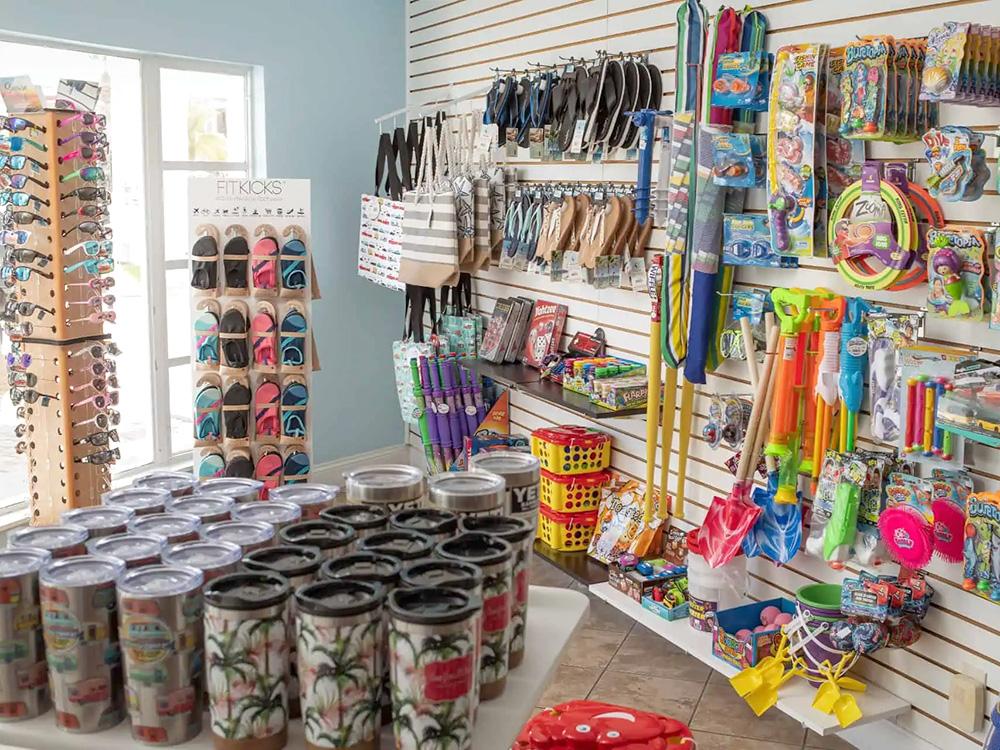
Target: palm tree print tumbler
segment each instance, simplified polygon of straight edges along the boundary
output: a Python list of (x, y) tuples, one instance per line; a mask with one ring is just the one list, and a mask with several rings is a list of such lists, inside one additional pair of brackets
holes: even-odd
[(479, 567), (483, 576), (481, 639), (480, 646), (479, 699), (485, 701), (499, 697), (506, 687), (511, 629), (513, 564), (514, 558), (512, 547), (500, 538), (486, 534), (467, 532), (437, 546), (436, 553), (440, 558), (473, 564)]
[(204, 661), (203, 628), (202, 572), (192, 567), (155, 565), (127, 571), (118, 582), (119, 629), (125, 669), (126, 695), (133, 739), (150, 744), (172, 745), (188, 741), (200, 733), (202, 726), (203, 698), (202, 678)]
[(389, 596), (390, 627), (389, 637), (393, 725), (397, 750), (471, 750), (474, 719), (473, 693), (476, 676), (477, 622), (481, 610), (480, 602), (464, 590), (441, 587), (399, 588)]
[(40, 596), (38, 578), (39, 570), (51, 560), (50, 552), (41, 549), (20, 548), (0, 551), (0, 722), (34, 718), (49, 710), (51, 703), (41, 625)]
[(291, 588), (285, 579), (272, 573), (236, 573), (216, 578), (204, 588), (205, 615), (204, 624), (211, 729), (215, 750), (280, 750), (287, 742), (288, 705), (287, 686), (289, 634), (287, 630), (286, 608)]
[(297, 654), (301, 705), (307, 750), (378, 750), (381, 730), (381, 696), (383, 661), (382, 645), (384, 636), (383, 609), (385, 590), (380, 584), (343, 580), (330, 580), (304, 586), (296, 591), (297, 617)]
[(126, 565), (116, 558), (91, 555), (70, 557), (52, 561), (40, 572), (40, 594), (42, 605), (42, 620), (52, 699), (56, 712), (56, 726), (66, 731), (77, 733), (96, 732), (114, 727), (125, 718), (122, 666), (118, 635), (115, 585)]

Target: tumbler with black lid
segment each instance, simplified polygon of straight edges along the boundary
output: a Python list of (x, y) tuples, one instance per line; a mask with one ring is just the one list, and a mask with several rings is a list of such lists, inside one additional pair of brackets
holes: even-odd
[(202, 572), (191, 567), (155, 565), (128, 571), (118, 581), (119, 632), (125, 671), (125, 691), (133, 738), (147, 744), (172, 745), (188, 741), (201, 732), (203, 704), (203, 631)]
[(198, 483), (196, 478), (191, 473), (172, 471), (151, 471), (135, 479), (132, 484), (133, 487), (162, 489), (168, 491), (174, 498), (192, 494)]
[(427, 482), (425, 473), (415, 467), (399, 464), (373, 466), (345, 473), (346, 496), (349, 503), (359, 503), (381, 507), (390, 512), (423, 505), (426, 498)]
[(216, 494), (228, 497), (238, 504), (257, 501), (261, 499), (261, 495), (264, 487), (264, 482), (255, 479), (239, 477), (218, 477), (204, 480), (197, 485), (197, 492), (204, 494)]
[(102, 494), (102, 504), (108, 506), (123, 506), (131, 509), (139, 516), (164, 512), (167, 502), (172, 495), (168, 488), (154, 486), (134, 486), (110, 491)]
[(134, 533), (158, 535), (164, 537), (169, 545), (198, 540), (201, 526), (200, 518), (191, 514), (173, 512), (167, 513), (153, 514), (135, 517), (129, 523), (129, 531)]
[(488, 472), (501, 476), (506, 482), (506, 497), (503, 510), (504, 514), (524, 519), (530, 522), (533, 528), (537, 528), (539, 507), (540, 477), (540, 460), (530, 453), (514, 451), (488, 451), (471, 456), (469, 463), (470, 471)]
[(352, 527), (357, 533), (359, 540), (376, 533), (384, 531), (388, 528), (388, 511), (381, 507), (359, 504), (350, 504), (337, 506), (321, 511), (320, 519), (344, 523)]
[(458, 515), (448, 510), (427, 507), (397, 511), (390, 516), (389, 527), (394, 530), (416, 531), (431, 537), (434, 542), (440, 542), (454, 535), (458, 524)]
[(61, 524), (63, 525), (24, 527), (13, 531), (8, 534), (8, 547), (13, 548), (31, 548), (47, 550), (55, 558), (62, 558), (86, 554), (86, 544), (89, 534), (87, 529), (78, 525)]
[[(402, 564), (397, 557), (371, 552), (357, 552), (325, 562), (320, 569), (320, 580), (342, 580), (370, 582), (380, 584), (387, 595), (399, 585)], [(383, 613), (386, 619), (380, 652), (383, 669), (382, 709), (382, 723), (387, 724), (392, 718), (392, 711), (389, 678), (388, 643), (388, 615), (387, 611)]]
[(126, 532), (129, 521), (135, 516), (135, 511), (129, 507), (123, 506), (97, 505), (68, 511), (62, 514), (61, 523), (82, 526), (88, 530), (90, 539)]
[(311, 519), (286, 526), (279, 531), (279, 538), (283, 544), (307, 545), (319, 548), (325, 559), (330, 559), (347, 554), (354, 550), (357, 537), (357, 532), (347, 524), (321, 519)]
[(166, 509), (167, 513), (185, 513), (198, 517), (202, 524), (207, 524), (230, 520), (232, 509), (235, 504), (232, 499), (220, 494), (209, 494), (198, 492), (192, 495), (180, 498), (172, 499), (167, 502)]
[(466, 591), (454, 588), (423, 587), (419, 588), (399, 588), (389, 595), (388, 604), (390, 623), (390, 660), (395, 738), (397, 750), (471, 750), (475, 708), (474, 701), (476, 674), (477, 625), (481, 603)]
[(494, 535), (509, 543), (514, 551), (513, 578), (513, 599), (512, 606), (509, 667), (513, 669), (522, 663), (524, 656), (531, 560), (535, 535), (534, 525), (525, 518), (513, 516), (482, 516), (463, 518), (458, 526), (462, 532), (479, 532)]
[(419, 560), (432, 558), (434, 550), (434, 541), (426, 535), (415, 531), (390, 530), (373, 535), (361, 540), (358, 546), (359, 551), (378, 552), (396, 557), (405, 564)]
[(287, 631), (286, 609), (291, 587), (284, 578), (272, 573), (248, 573), (222, 575), (204, 586), (205, 617), (204, 621), (205, 649), (211, 728), (215, 750), (280, 750), (287, 742), (288, 707), (287, 679), (288, 667), (288, 644), (293, 635)]
[(230, 542), (222, 541), (199, 540), (174, 545), (164, 550), (162, 557), (163, 564), (189, 566), (202, 571), (205, 584), (222, 575), (237, 572), (239, 563), (242, 557), (242, 550), (238, 545)]
[(159, 535), (145, 534), (127, 532), (106, 537), (102, 537), (88, 541), (86, 548), (90, 554), (112, 557), (122, 561), (128, 569), (133, 569), (160, 563), (162, 554), (166, 546), (166, 540)]
[[(381, 724), (381, 690), (384, 668), (382, 646), (385, 640), (383, 609), (385, 590), (379, 583), (346, 580), (327, 580), (307, 585), (297, 590), (295, 597), (298, 614), (296, 635), (298, 672), (301, 676), (300, 696), (306, 747), (310, 750), (378, 750)], [(328, 710), (331, 704), (338, 706), (335, 712)]]
[(0, 722), (34, 718), (49, 710), (51, 702), (41, 620), (39, 581), (39, 570), (52, 559), (50, 551), (28, 547), (0, 550)]
[(203, 540), (218, 541), (226, 541), (239, 545), (244, 555), (254, 550), (274, 545), (276, 538), (276, 533), (272, 524), (260, 522), (231, 520), (208, 525), (202, 527), (201, 536)]
[(429, 481), (429, 501), (431, 506), (452, 511), (460, 516), (501, 513), (506, 500), (506, 491), (504, 479), (497, 475), (485, 472), (444, 472), (431, 477)]
[(115, 726), (125, 718), (122, 665), (117, 626), (116, 582), (126, 568), (121, 560), (105, 556), (91, 555), (70, 557), (51, 561), (40, 571), (40, 592), (42, 604), (42, 620), (52, 700), (56, 713), (56, 726), (66, 731), (76, 733), (97, 732)]
[(319, 518), (322, 511), (332, 507), (336, 501), (343, 494), (340, 486), (317, 483), (301, 483), (299, 484), (290, 484), (273, 488), (268, 492), (268, 500), (273, 501), (290, 502), (300, 506), (303, 520), (315, 519)]
[(502, 694), (506, 686), (511, 628), (513, 548), (502, 539), (487, 534), (466, 532), (437, 546), (436, 553), (440, 558), (477, 565), (483, 571), (482, 646), (480, 658), (480, 698), (485, 701), (498, 697)]
[(232, 514), (233, 521), (245, 521), (269, 523), (274, 527), (276, 532), (288, 525), (299, 522), (302, 516), (301, 508), (293, 503), (267, 500), (263, 501), (237, 504), (233, 509)]

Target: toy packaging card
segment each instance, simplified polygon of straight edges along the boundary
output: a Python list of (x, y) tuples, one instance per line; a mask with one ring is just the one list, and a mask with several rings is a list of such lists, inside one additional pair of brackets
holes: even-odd
[(845, 48), (845, 68), (841, 80), (841, 94), (842, 102), (840, 135), (847, 138), (865, 140), (882, 140), (886, 133), (886, 103), (888, 95), (890, 59), (893, 53), (893, 41), (891, 37), (868, 37), (848, 43)]
[(764, 137), (750, 134), (736, 133), (712, 134), (713, 164), (712, 172), (714, 184), (723, 186), (745, 188), (763, 187), (766, 174), (766, 167)]
[(966, 48), (970, 27), (970, 22), (948, 22), (930, 31), (927, 42), (927, 52), (922, 80), (920, 98), (929, 101), (967, 101), (968, 93), (963, 84), (963, 66), (967, 65)]
[(979, 200), (991, 175), (986, 160), (986, 153), (983, 147), (985, 135), (966, 127), (953, 125), (929, 129), (922, 137), (925, 148), (924, 154), (930, 166), (931, 173), (926, 182), (932, 196), (950, 202)]
[(871, 407), (871, 429), (873, 437), (885, 442), (892, 443), (898, 439), (901, 427), (900, 406), (901, 391), (899, 349), (915, 345), (922, 329), (923, 315), (915, 313), (870, 313), (868, 317), (869, 359), (869, 376)]
[(523, 362), (533, 367), (540, 369), (546, 356), (559, 350), (560, 339), (568, 311), (567, 306), (542, 300), (538, 300), (535, 304), (523, 353)]
[(781, 255), (775, 252), (771, 244), (771, 235), (767, 216), (759, 214), (725, 214), (723, 218), (723, 263), (727, 265), (793, 268), (798, 268), (798, 258), (791, 255)]
[[(957, 380), (956, 367), (966, 354), (960, 350), (928, 345), (918, 345), (901, 349), (899, 354), (900, 364), (900, 382), (906, 390), (902, 392), (900, 400), (900, 418), (902, 427), (896, 444), (901, 456), (908, 460), (934, 468), (951, 469), (965, 464), (964, 441), (960, 436), (954, 434), (948, 438), (951, 450), (950, 454), (932, 452), (927, 456), (923, 450), (913, 450), (913, 446), (908, 444), (906, 427), (909, 423), (909, 412), (912, 407), (915, 411), (913, 425), (918, 426), (930, 420), (932, 429), (937, 428), (937, 421), (946, 407), (947, 399), (941, 398), (935, 393), (931, 413), (927, 414), (926, 391), (922, 403), (917, 403), (917, 388), (913, 392), (914, 406), (910, 405), (910, 383), (916, 384), (923, 380), (940, 378), (953, 383)], [(944, 439), (935, 430), (931, 436), (934, 445)], [(922, 405), (925, 414), (919, 413)], [(944, 455), (951, 455), (947, 461)]]
[[(606, 487), (598, 513), (598, 523), (588, 549), (588, 556), (607, 564), (626, 553), (631, 553), (639, 557), (658, 549), (663, 528), (663, 519), (654, 517), (648, 525), (645, 521), (644, 485), (634, 480), (626, 480), (619, 477)], [(653, 497), (654, 507), (658, 507), (658, 499)]]
[(716, 107), (765, 111), (767, 107), (767, 94), (769, 86), (770, 58), (765, 51), (749, 52), (727, 53), (719, 55), (716, 65), (716, 75), (712, 87), (712, 106)]
[(848, 186), (859, 179), (861, 175), (861, 167), (865, 159), (865, 142), (858, 140), (850, 140), (840, 137), (841, 111), (843, 102), (841, 84), (845, 63), (845, 48), (839, 47), (830, 50), (827, 65), (826, 110), (826, 140), (827, 188), (831, 204)]
[(939, 229), (932, 228), (927, 231), (928, 261), (928, 305), (930, 314), (937, 317), (979, 320), (983, 317), (983, 278), (986, 271), (987, 243), (983, 231), (977, 228), (952, 226)]
[(995, 602), (1000, 602), (1000, 493), (975, 493), (968, 498), (966, 508), (966, 522), (964, 548), (964, 573), (963, 588)]

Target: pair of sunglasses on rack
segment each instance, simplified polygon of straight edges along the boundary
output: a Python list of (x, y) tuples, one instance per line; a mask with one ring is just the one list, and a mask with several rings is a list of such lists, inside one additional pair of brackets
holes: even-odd
[(39, 320), (43, 318), (45, 314), (55, 315), (55, 309), (47, 308), (29, 301), (10, 301), (5, 303), (0, 314), (0, 318), (16, 323), (16, 316), (27, 317), (36, 313)]
[(66, 356), (73, 358), (80, 356), (87, 355), (94, 359), (105, 359), (111, 356), (117, 356), (121, 354), (121, 349), (114, 343), (110, 341), (102, 344), (91, 344), (70, 352)]
[(43, 171), (48, 170), (48, 164), (39, 161), (29, 156), (23, 155), (13, 155), (4, 153), (0, 153), (0, 169), (9, 169), (15, 171), (19, 171), (23, 169), (29, 164), (34, 168)]
[(84, 456), (74, 457), (74, 463), (95, 464), (106, 464), (111, 463), (120, 459), (120, 450), (116, 448), (114, 449), (99, 451), (95, 453)]
[(101, 167), (93, 166), (85, 166), (71, 173), (60, 177), (60, 183), (65, 183), (78, 178), (88, 182), (104, 181), (105, 177), (105, 172)]
[(10, 397), (13, 404), (17, 405), (23, 402), (27, 404), (33, 404), (42, 399), (42, 405), (46, 405), (50, 401), (59, 401), (58, 396), (53, 395), (40, 392), (33, 388), (25, 388), (15, 387), (10, 389)]
[(66, 302), (67, 306), (88, 306), (100, 311), (104, 307), (112, 307), (116, 301), (116, 296), (110, 293), (105, 295), (94, 295), (85, 300), (79, 301)]
[(110, 238), (113, 234), (111, 227), (106, 226), (100, 222), (96, 221), (85, 220), (70, 228), (62, 231), (61, 236), (64, 238), (76, 231), (89, 235), (98, 235), (103, 239)]
[(28, 175), (17, 173), (11, 173), (4, 171), (0, 171), (0, 188), (12, 188), (20, 190), (27, 186), (29, 182), (33, 183), (44, 189), (48, 189), (50, 184), (46, 181), (42, 181)]
[(119, 395), (118, 391), (110, 391), (106, 393), (99, 393), (70, 403), (70, 407), (73, 409), (92, 404), (98, 409), (104, 409), (111, 405), (119, 405)]
[(5, 227), (13, 224), (24, 225), (29, 225), (36, 222), (46, 226), (50, 224), (50, 220), (36, 213), (28, 211), (16, 211), (8, 208), (0, 219)]
[(22, 245), (28, 242), (31, 236), (31, 232), (26, 230), (0, 230), (0, 243), (7, 245)]
[(0, 116), (0, 130), (5, 130), (13, 132), (18, 132), (30, 129), (44, 134), (48, 130), (43, 126), (35, 123), (27, 119), (15, 116)]
[(42, 152), (48, 151), (47, 145), (29, 138), (18, 136), (8, 136), (0, 135), (0, 151), (9, 152), (21, 152), (27, 145)]
[(73, 428), (94, 424), (100, 430), (106, 430), (120, 425), (120, 413), (112, 409), (106, 411), (84, 420), (70, 422)]
[(79, 160), (91, 162), (100, 161), (106, 161), (107, 157), (107, 152), (102, 148), (96, 148), (84, 146), (57, 157), (57, 162), (60, 164), (75, 160)]
[(103, 322), (112, 323), (116, 323), (116, 312), (109, 310), (105, 311), (93, 312), (85, 316), (77, 318), (66, 318), (66, 324), (79, 323), (91, 323), (95, 324)]
[(119, 383), (116, 375), (111, 375), (107, 377), (96, 377), (82, 385), (69, 386), (70, 393), (81, 393), (92, 389), (100, 393), (107, 393), (112, 390), (119, 388)]
[(26, 282), (31, 278), (32, 274), (36, 274), (42, 277), (50, 280), (54, 278), (52, 273), (40, 270), (30, 266), (5, 264), (0, 267), (0, 283), (7, 287), (12, 287), (17, 281)]
[(83, 252), (87, 257), (106, 257), (110, 255), (113, 249), (113, 242), (109, 240), (104, 240), (100, 241), (94, 240), (88, 240), (76, 244), (68, 248), (64, 249), (64, 255), (68, 255), (79, 252)]
[(79, 216), (89, 218), (105, 218), (109, 216), (108, 208), (106, 204), (94, 203), (86, 204), (74, 210), (61, 213), (61, 218), (65, 219), (74, 216)]
[(66, 200), (70, 198), (74, 198), (85, 201), (100, 201), (106, 204), (111, 203), (111, 196), (109, 191), (104, 188), (84, 186), (60, 195), (60, 200)]
[(116, 371), (116, 363), (112, 360), (92, 360), (89, 364), (77, 369), (71, 368), (68, 370), (70, 377), (78, 372), (84, 372), (96, 377), (101, 377), (107, 375), (113, 375)]
[(50, 202), (46, 199), (37, 196), (33, 194), (21, 191), (16, 191), (4, 190), (0, 192), (0, 205), (6, 205), (10, 204), (15, 206), (22, 207), (27, 206), (31, 204), (49, 206)]
[(114, 268), (114, 263), (113, 259), (104, 257), (96, 257), (87, 259), (64, 267), (64, 273), (72, 273), (82, 269), (87, 273), (94, 275), (106, 274), (112, 272)]
[(7, 377), (9, 387), (29, 388), (33, 388), (37, 385), (38, 377), (33, 373), (22, 371), (9, 371)]
[(64, 124), (80, 122), (85, 126), (94, 128), (98, 130), (103, 130), (106, 126), (106, 116), (87, 112), (82, 113), (78, 113), (56, 120), (57, 127), (61, 127)]
[(66, 138), (57, 138), (57, 145), (65, 145), (77, 139), (87, 146), (107, 146), (108, 142), (106, 134), (102, 132), (85, 131), (81, 131), (71, 135)]
[(40, 267), (44, 267), (52, 260), (52, 256), (47, 254), (41, 253), (31, 248), (4, 246), (4, 264), (11, 265), (18, 263), (22, 264), (35, 263)]
[(95, 432), (73, 441), (73, 445), (83, 445), (85, 444), (97, 447), (109, 445), (109, 441), (120, 442), (119, 436), (117, 430), (102, 430), (104, 431)]

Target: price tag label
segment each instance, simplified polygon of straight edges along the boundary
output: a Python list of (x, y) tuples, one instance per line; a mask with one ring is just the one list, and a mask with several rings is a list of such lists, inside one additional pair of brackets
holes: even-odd
[(569, 151), (574, 154), (578, 154), (582, 153), (583, 147), (583, 140), (586, 128), (586, 119), (578, 119), (576, 123)]

